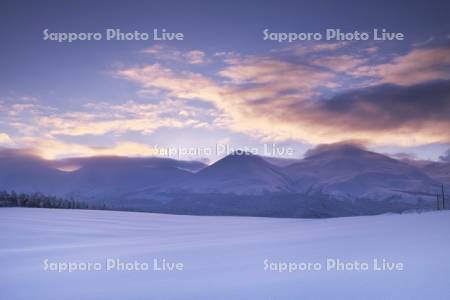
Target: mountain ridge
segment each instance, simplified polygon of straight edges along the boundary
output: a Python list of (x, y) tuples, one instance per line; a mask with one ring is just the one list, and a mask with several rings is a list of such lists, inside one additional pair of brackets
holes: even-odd
[[(138, 209), (191, 212), (196, 206), (207, 207), (207, 212), (239, 213), (241, 209), (250, 212), (262, 209), (267, 214), (274, 210), (282, 215), (291, 213), (290, 208), (321, 215), (346, 214), (357, 200), (359, 213), (371, 205), (370, 211), (382, 212), (410, 208), (425, 202), (431, 206), (442, 183), (449, 185), (446, 165), (437, 162), (416, 165), (352, 145), (334, 145), (318, 147), (306, 153), (306, 157), (287, 165), (272, 164), (265, 157), (243, 152), (233, 153), (209, 165), (194, 161), (181, 161), (158, 157), (142, 158), (103, 157), (66, 159), (62, 161), (47, 161), (31, 156), (5, 156), (0, 152), (0, 190), (31, 193), (35, 192), (78, 199), (89, 202), (100, 202), (119, 207), (133, 206)], [(59, 171), (63, 163), (79, 167), (69, 172)]]

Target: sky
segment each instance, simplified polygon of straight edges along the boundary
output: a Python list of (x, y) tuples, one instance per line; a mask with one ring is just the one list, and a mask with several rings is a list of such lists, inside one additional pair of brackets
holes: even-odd
[[(400, 157), (437, 160), (446, 158), (450, 143), (450, 2), (444, 1), (265, 1), (102, 1), (7, 1), (0, 3), (0, 147), (30, 150), (47, 159), (104, 155), (157, 156), (212, 161), (238, 148), (266, 155), (300, 159), (307, 150), (321, 144), (349, 142), (361, 144), (370, 149)], [(44, 39), (44, 30), (54, 33), (104, 32), (110, 28), (126, 32), (135, 31), (153, 33), (154, 29), (183, 33), (184, 39), (176, 41), (135, 40), (131, 41), (101, 40), (62, 42)], [(289, 41), (264, 40), (263, 30), (273, 33), (319, 33), (338, 28), (347, 34), (355, 31), (372, 33), (375, 29), (404, 34), (404, 40), (364, 41), (321, 40), (317, 41)]]

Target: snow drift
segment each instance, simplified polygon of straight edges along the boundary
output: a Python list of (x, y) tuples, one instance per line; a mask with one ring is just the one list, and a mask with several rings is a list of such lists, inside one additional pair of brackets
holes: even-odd
[[(304, 299), (444, 299), (450, 294), (448, 282), (450, 243), (450, 211), (416, 214), (388, 215), (311, 220), (233, 217), (212, 217), (182, 216), (124, 212), (19, 208), (1, 208), (0, 213), (0, 263), (2, 267), (0, 274), (0, 295), (7, 300), (50, 299), (72, 300), (87, 299)], [(107, 258), (152, 263), (155, 258), (160, 262), (183, 262), (184, 270), (180, 272), (160, 271), (98, 271), (56, 272), (44, 270), (44, 261), (55, 262), (104, 262)], [(300, 262), (325, 263), (327, 259), (337, 259), (347, 262), (371, 262), (375, 259), (404, 264), (404, 271), (341, 271), (333, 270), (282, 272), (265, 269), (265, 259), (271, 263)]]

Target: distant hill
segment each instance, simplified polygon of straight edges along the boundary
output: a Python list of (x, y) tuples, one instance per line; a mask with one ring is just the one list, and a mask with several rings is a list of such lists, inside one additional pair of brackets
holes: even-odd
[(323, 146), (317, 149), (301, 161), (284, 168), (285, 173), (289, 175), (298, 191), (311, 191), (320, 190), (321, 192), (351, 199), (357, 197), (376, 199), (385, 199), (391, 196), (401, 196), (405, 198), (411, 198), (401, 191), (407, 191), (411, 195), (417, 192), (432, 192), (438, 188), (439, 183), (431, 178), (419, 168), (384, 155), (362, 149), (352, 145), (334, 145), (332, 146)]
[(119, 208), (173, 213), (296, 216), (331, 216), (378, 213), (418, 208), (434, 208), (436, 196), (442, 183), (449, 185), (449, 164), (434, 162), (416, 164), (396, 159), (352, 145), (336, 144), (320, 146), (306, 154), (305, 159), (280, 162), (278, 158), (271, 163), (269, 158), (241, 152), (233, 153), (208, 166), (200, 162), (151, 157), (146, 158), (108, 157), (75, 158), (58, 161), (43, 160), (31, 154), (9, 150), (0, 150), (0, 190), (30, 193), (36, 192)]
[(282, 172), (282, 169), (269, 163), (260, 157), (249, 153), (236, 152), (201, 170), (193, 176), (185, 183), (181, 185), (186, 190), (198, 193), (224, 193), (247, 194), (261, 194), (265, 192), (270, 192), (291, 191), (290, 178)]

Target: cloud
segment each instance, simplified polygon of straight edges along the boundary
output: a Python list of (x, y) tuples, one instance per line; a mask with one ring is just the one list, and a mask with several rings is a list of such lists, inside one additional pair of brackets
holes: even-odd
[(157, 64), (129, 68), (117, 71), (117, 76), (139, 83), (142, 89), (158, 89), (166, 92), (169, 97), (184, 99), (194, 99), (212, 103), (218, 111), (215, 117), (215, 124), (219, 127), (224, 127), (258, 136), (262, 138), (273, 138), (277, 139), (290, 138), (291, 128), (280, 123), (274, 124), (281, 116), (282, 109), (275, 109), (269, 114), (261, 115), (261, 110), (273, 104), (275, 99), (278, 106), (286, 106), (301, 99), (308, 100), (316, 94), (315, 88), (322, 86), (329, 87), (334, 86), (331, 81), (335, 74), (313, 66), (303, 65), (277, 60), (270, 57), (242, 57), (225, 55), (227, 65), (218, 72), (219, 78), (214, 80), (207, 76), (189, 71), (179, 71)]
[(449, 162), (450, 164), (450, 149), (448, 149), (444, 154), (439, 157), (440, 160), (444, 162)]
[(417, 47), (421, 47), (426, 45), (434, 41), (435, 39), (436, 38), (432, 36), (430, 37), (425, 40), (419, 41), (412, 44), (412, 46), (416, 48)]
[(168, 97), (169, 96), (188, 99), (202, 99), (210, 101), (216, 101), (221, 92), (221, 88), (212, 80), (201, 74), (188, 71), (176, 71), (170, 68), (157, 63), (157, 64), (146, 65), (142, 66), (123, 69), (117, 71), (115, 76), (137, 82), (146, 90), (155, 90), (153, 89), (169, 91)]
[(400, 152), (398, 153), (392, 153), (394, 154), (386, 153), (385, 155), (392, 157), (392, 158), (407, 161), (418, 161), (418, 157), (417, 155), (413, 153)]
[[(193, 127), (200, 124), (204, 124), (205, 120), (194, 117), (199, 114), (202, 109), (190, 105), (185, 102), (167, 99), (156, 104), (131, 101), (118, 104), (113, 104), (105, 102), (88, 103), (78, 111), (66, 112), (55, 109), (37, 105), (13, 104), (4, 117), (8, 125), (18, 130), (25, 136), (44, 134), (48, 137), (53, 137), (59, 135), (77, 136), (88, 135), (103, 135), (108, 133), (121, 134), (133, 131), (143, 134), (150, 134), (160, 128), (176, 128)], [(186, 112), (180, 114), (180, 110)]]
[(4, 147), (0, 147), (0, 158), (10, 158), (25, 157), (23, 158), (30, 157), (37, 157), (37, 154), (35, 150), (27, 148), (18, 148)]
[(450, 81), (438, 81), (407, 87), (391, 85), (380, 85), (367, 88), (348, 91), (312, 104), (296, 103), (284, 111), (284, 121), (296, 123), (310, 124), (317, 139), (329, 140), (335, 142), (348, 139), (367, 140), (375, 144), (390, 144), (407, 146), (437, 142), (450, 142), (450, 135), (447, 129), (450, 128)]
[[(314, 50), (310, 47), (307, 53), (315, 59), (306, 60), (295, 57), (276, 54), (263, 56), (226, 53), (220, 55), (224, 65), (217, 72), (218, 78), (190, 71), (180, 71), (158, 64), (122, 69), (116, 74), (120, 77), (139, 83), (143, 89), (157, 89), (177, 99), (194, 99), (212, 103), (218, 111), (214, 118), (216, 126), (242, 132), (266, 141), (276, 141), (293, 140), (315, 144), (338, 142), (344, 140), (367, 140), (375, 144), (414, 145), (425, 143), (448, 141), (450, 137), (445, 129), (449, 127), (449, 82), (445, 81), (450, 73), (442, 66), (448, 63), (448, 49), (416, 49), (405, 55), (395, 57), (388, 63), (371, 65), (369, 59), (353, 54), (330, 54), (327, 48)], [(361, 85), (358, 80), (372, 78), (372, 82)], [(326, 53), (317, 57), (317, 52)], [(343, 79), (349, 76), (348, 83)], [(431, 82), (439, 78), (440, 82)]]
[[(151, 146), (127, 141), (129, 132), (150, 136), (155, 130), (162, 128), (205, 128), (209, 129), (212, 125), (208, 117), (210, 108), (193, 106), (185, 101), (167, 99), (156, 103), (146, 103), (131, 101), (115, 104), (104, 102), (94, 102), (83, 105), (77, 110), (67, 112), (63, 110), (38, 104), (10, 104), (3, 110), (0, 104), (0, 125), (15, 132), (13, 139), (5, 133), (0, 133), (0, 146), (11, 146), (35, 149), (40, 156), (51, 159), (64, 156), (121, 155), (142, 156), (155, 154)], [(73, 143), (68, 141), (82, 141), (87, 136), (97, 136), (100, 141), (109, 141), (105, 136), (109, 134), (118, 142), (107, 147), (97, 147), (77, 142)]]
[(305, 158), (306, 158), (319, 155), (330, 151), (335, 152), (341, 152), (350, 153), (354, 151), (366, 150), (364, 143), (356, 141), (345, 141), (336, 143), (328, 144), (320, 144), (313, 148), (309, 150), (304, 154)]
[(34, 154), (45, 159), (56, 159), (72, 157), (110, 156), (153, 156), (158, 154), (157, 149), (145, 144), (126, 141), (120, 141), (109, 146), (95, 146), (76, 143), (65, 142), (57, 140), (46, 140), (30, 138), (24, 141), (25, 148), (32, 149)]
[(233, 84), (249, 84), (269, 86), (277, 92), (289, 90), (299, 91), (298, 90), (308, 91), (313, 88), (325, 84), (334, 78), (334, 74), (316, 68), (305, 64), (298, 64), (286, 61), (279, 60), (269, 57), (245, 57), (245, 58), (229, 60), (229, 64), (218, 73), (223, 77), (230, 79)]
[(380, 49), (377, 47), (369, 47), (365, 49), (364, 50), (364, 51), (370, 54), (375, 53)]
[(450, 126), (450, 81), (431, 81), (433, 82), (423, 83), (407, 87), (388, 84), (374, 86), (362, 89), (349, 91), (335, 96), (321, 103), (317, 108), (319, 113), (323, 113), (325, 118), (332, 118), (349, 128), (354, 127), (370, 131), (389, 130), (394, 130), (400, 128), (407, 127), (411, 129), (425, 127), (434, 127), (443, 131), (443, 126)]
[(405, 55), (396, 57), (390, 62), (384, 64), (374, 65), (368, 65), (362, 66), (351, 72), (352, 76), (368, 76), (377, 78), (379, 83), (390, 83), (403, 86), (412, 85), (434, 80), (450, 79), (450, 49), (444, 48), (430, 48), (428, 49), (415, 49)]
[(206, 64), (210, 62), (210, 59), (207, 58), (206, 53), (200, 50), (192, 50), (185, 52), (180, 51), (175, 49), (171, 47), (160, 45), (156, 45), (142, 51), (144, 53), (151, 55), (155, 59), (159, 61), (174, 61), (182, 63), (193, 64), (193, 65)]
[(0, 145), (7, 146), (13, 145), (14, 144), (12, 140), (8, 134), (4, 133), (0, 133)]
[[(0, 140), (13, 139), (17, 145), (34, 146), (48, 157), (56, 157), (64, 155), (94, 155), (151, 153), (151, 146), (130, 143), (125, 136), (129, 132), (150, 135), (160, 128), (223, 128), (269, 142), (292, 141), (314, 144), (333, 143), (350, 140), (367, 141), (373, 144), (406, 146), (449, 141), (450, 90), (449, 49), (440, 48), (414, 49), (403, 55), (386, 56), (375, 62), (368, 52), (377, 52), (377, 57), (381, 50), (360, 49), (356, 51), (343, 43), (328, 45), (312, 45), (276, 51), (263, 55), (245, 55), (237, 53), (217, 53), (213, 60), (221, 63), (208, 66), (208, 71), (191, 65), (205, 63), (209, 59), (205, 52), (197, 50), (183, 52), (172, 48), (157, 46), (144, 50), (158, 60), (153, 63), (118, 68), (114, 72), (114, 77), (127, 80), (138, 86), (137, 95), (148, 97), (144, 101), (128, 101), (120, 103), (92, 102), (69, 112), (40, 104), (37, 100), (8, 103), (0, 102), (0, 123), (7, 132), (20, 132), (12, 137), (0, 136)], [(104, 149), (76, 143), (61, 142), (63, 138), (71, 140), (87, 135), (102, 136), (112, 134), (119, 142)]]
[(333, 42), (335, 43), (329, 42), (324, 43), (312, 42), (306, 42), (299, 45), (291, 46), (279, 49), (274, 50), (274, 52), (280, 52), (291, 53), (296, 55), (303, 56), (309, 54), (331, 52), (336, 51), (349, 45), (349, 42), (343, 41), (341, 42)]
[(187, 59), (188, 63), (193, 64), (203, 64), (207, 62), (205, 53), (202, 51), (197, 50), (193, 50), (186, 53), (184, 57)]
[(344, 72), (349, 71), (360, 65), (361, 65), (367, 62), (367, 59), (351, 55), (346, 54), (343, 55), (326, 56), (314, 59), (312, 63), (316, 65), (321, 66), (328, 68), (337, 72)]

